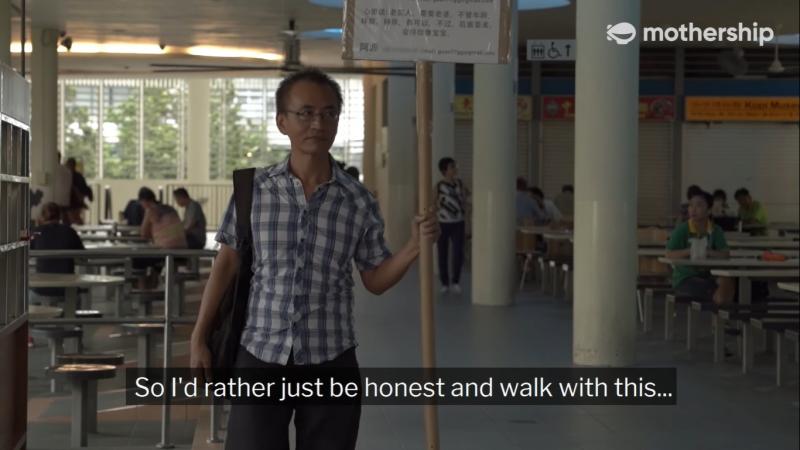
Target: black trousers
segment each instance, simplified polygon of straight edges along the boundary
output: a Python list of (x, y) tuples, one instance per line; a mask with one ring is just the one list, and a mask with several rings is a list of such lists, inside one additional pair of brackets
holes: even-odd
[[(439, 272), (441, 284), (446, 287), (452, 282), (454, 284), (459, 284), (460, 275), (464, 260), (465, 242), (465, 221), (453, 223), (440, 223), (441, 234), (437, 242)], [(449, 244), (452, 240), (453, 250), (453, 264), (452, 277), (449, 276), (448, 264), (449, 258)]]
[[(355, 450), (361, 411), (361, 405), (305, 405), (301, 404), (263, 405), (233, 404), (229, 418), (225, 448), (227, 450), (289, 450), (289, 426), (293, 413), (296, 433), (296, 450)], [(237, 367), (267, 369), (283, 366), (263, 362), (252, 355), (241, 346), (235, 363)], [(358, 366), (354, 347), (331, 361), (320, 364), (319, 367), (345, 367), (350, 368)], [(294, 365), (291, 356), (288, 366)]]

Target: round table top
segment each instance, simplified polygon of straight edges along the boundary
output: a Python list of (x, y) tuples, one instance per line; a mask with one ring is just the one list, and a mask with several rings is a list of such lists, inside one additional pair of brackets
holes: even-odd
[(65, 364), (55, 368), (54, 373), (59, 376), (76, 379), (89, 379), (112, 378), (115, 376), (117, 366), (105, 364)]
[(121, 285), (125, 283), (125, 278), (120, 276), (83, 274), (66, 274), (44, 273), (31, 273), (29, 277), (29, 287), (34, 288), (79, 288), (101, 286), (108, 286)]
[(29, 305), (28, 310), (28, 319), (38, 319), (57, 318), (63, 314), (63, 308), (50, 306), (40, 305)]

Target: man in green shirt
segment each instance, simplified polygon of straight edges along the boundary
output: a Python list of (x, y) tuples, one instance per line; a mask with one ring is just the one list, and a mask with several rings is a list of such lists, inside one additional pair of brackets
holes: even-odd
[(743, 225), (753, 227), (762, 228), (766, 231), (767, 223), (767, 216), (766, 211), (761, 203), (753, 200), (748, 190), (744, 188), (739, 188), (735, 194), (735, 198), (739, 205), (739, 210), (738, 214), (743, 223)]
[[(667, 244), (666, 256), (671, 259), (687, 259), (692, 257), (692, 249), (693, 241), (698, 241), (694, 245), (705, 249), (705, 258), (729, 258), (729, 253), (727, 243), (722, 229), (710, 220), (709, 213), (713, 200), (710, 194), (701, 191), (695, 193), (689, 200), (688, 210), (689, 218), (686, 222), (679, 224), (673, 231)], [(712, 301), (719, 305), (731, 302), (735, 293), (735, 286), (731, 278), (713, 278), (709, 271), (698, 267), (686, 266), (674, 266), (672, 283), (677, 295), (692, 297), (704, 301)]]

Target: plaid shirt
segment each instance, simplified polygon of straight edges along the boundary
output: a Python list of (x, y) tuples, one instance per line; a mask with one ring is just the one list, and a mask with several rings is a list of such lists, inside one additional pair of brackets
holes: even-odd
[[(352, 259), (361, 271), (375, 268), (391, 255), (384, 241), (384, 224), (376, 201), (366, 188), (332, 162), (332, 179), (320, 186), (307, 202), (300, 180), (288, 171), (288, 159), (282, 163), (255, 171), (251, 219), (253, 238), (253, 275), (249, 295), (247, 320), (240, 343), (252, 354), (264, 362), (286, 365), (291, 351), (295, 364), (316, 364), (334, 359), (345, 351), (357, 345), (354, 333)], [(231, 198), (216, 238), (218, 242), (236, 248), (236, 221), (234, 200)]]

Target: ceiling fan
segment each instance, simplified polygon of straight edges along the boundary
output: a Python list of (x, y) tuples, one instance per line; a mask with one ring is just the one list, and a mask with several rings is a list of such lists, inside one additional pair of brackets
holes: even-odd
[[(154, 68), (154, 72), (187, 72), (240, 71), (278, 72), (284, 73), (295, 72), (306, 68), (300, 61), (301, 41), (316, 40), (341, 40), (341, 29), (331, 29), (308, 31), (296, 31), (295, 19), (290, 19), (287, 29), (281, 30), (279, 36), (283, 43), (283, 63), (279, 66), (208, 64), (169, 63), (151, 63), (150, 66)], [(336, 74), (349, 74), (395, 76), (402, 76), (411, 77), (415, 76), (415, 70), (413, 66), (403, 67), (360, 67), (352, 66), (350, 61), (345, 61), (345, 67), (315, 67), (327, 73)]]

